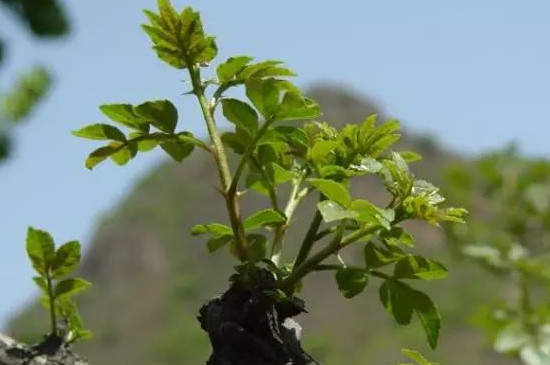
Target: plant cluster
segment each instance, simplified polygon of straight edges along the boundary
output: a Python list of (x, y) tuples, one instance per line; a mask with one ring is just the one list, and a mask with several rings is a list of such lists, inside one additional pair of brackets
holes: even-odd
[[(505, 283), (508, 290), (492, 304), (482, 309), (476, 317), (476, 322), (487, 334), (495, 350), (519, 358), (525, 365), (541, 365), (550, 362), (550, 285), (550, 257), (548, 250), (550, 243), (550, 165), (546, 160), (523, 158), (513, 147), (481, 157), (472, 165), (459, 165), (447, 171), (449, 193), (455, 201), (459, 201), (468, 206), (473, 216), (467, 227), (446, 227), (447, 238), (461, 254), (478, 262)], [(481, 201), (473, 199), (478, 196), (480, 191), (485, 198)]]
[(30, 227), (27, 234), (26, 243), (26, 252), (37, 275), (33, 279), (42, 292), (41, 303), (49, 311), (51, 326), (50, 336), (61, 339), (66, 343), (71, 343), (77, 340), (91, 337), (91, 332), (84, 329), (73, 296), (87, 289), (91, 284), (85, 280), (77, 277), (67, 278), (68, 275), (72, 274), (79, 264), (81, 256), (81, 247), (78, 241), (67, 242), (56, 249), (54, 241), (49, 233)]
[[(85, 161), (89, 169), (109, 158), (119, 165), (126, 164), (140, 152), (148, 151), (158, 146), (177, 161), (182, 161), (197, 147), (212, 156), (219, 176), (219, 191), (228, 212), (228, 223), (211, 222), (195, 226), (190, 233), (208, 235), (206, 246), (211, 252), (226, 248), (240, 263), (237, 267), (239, 280), (253, 281), (255, 271), (261, 267), (271, 271), (276, 279), (275, 296), (280, 300), (291, 299), (307, 275), (320, 270), (334, 270), (337, 285), (344, 297), (350, 298), (362, 293), (371, 277), (381, 279), (380, 297), (384, 306), (400, 324), (409, 324), (414, 313), (425, 329), (430, 347), (436, 347), (441, 321), (436, 306), (428, 295), (413, 287), (413, 281), (439, 279), (447, 274), (442, 264), (414, 253), (414, 239), (400, 224), (408, 220), (422, 220), (437, 226), (442, 221), (463, 222), (465, 209), (445, 207), (438, 188), (412, 175), (408, 165), (421, 157), (414, 153), (391, 151), (400, 137), (398, 121), (378, 123), (375, 115), (339, 130), (326, 123), (310, 121), (321, 116), (320, 107), (288, 79), (296, 75), (279, 61), (269, 60), (255, 63), (250, 56), (232, 57), (218, 64), (214, 73), (204, 78), (202, 70), (210, 70), (218, 51), (215, 39), (205, 34), (198, 12), (188, 7), (178, 13), (167, 0), (158, 0), (159, 12), (145, 11), (150, 23), (142, 27), (150, 37), (158, 57), (174, 68), (187, 71), (192, 88), (188, 93), (196, 98), (203, 114), (210, 142), (203, 142), (184, 129), (179, 128), (177, 108), (168, 100), (149, 101), (136, 105), (123, 103), (103, 105), (99, 108), (114, 124), (92, 124), (73, 133), (80, 137), (104, 141), (108, 144), (93, 151)], [(317, 201), (311, 223), (295, 256), (289, 261), (283, 261), (284, 250), (296, 251), (284, 238), (297, 208), (308, 196)], [(389, 196), (387, 203), (380, 207), (365, 198), (353, 196), (350, 191), (350, 181), (376, 175), (384, 183)], [(246, 217), (241, 215), (240, 200), (245, 194), (260, 194), (268, 197), (269, 206)], [(363, 246), (364, 263), (358, 267), (345, 264), (339, 253), (350, 245)], [(217, 126), (218, 109), (233, 126), (233, 130), (222, 132)], [(236, 88), (244, 89), (245, 100), (228, 95)], [(229, 152), (237, 156), (237, 163), (232, 167), (229, 162)], [(130, 129), (126, 134), (119, 126)]]

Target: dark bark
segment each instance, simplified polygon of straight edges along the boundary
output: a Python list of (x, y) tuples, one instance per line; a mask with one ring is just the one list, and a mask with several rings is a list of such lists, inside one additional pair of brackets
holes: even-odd
[(260, 270), (254, 280), (243, 280), (238, 276), (233, 277), (231, 286), (223, 295), (210, 301), (202, 307), (198, 318), (201, 326), (209, 335), (213, 350), (207, 365), (319, 365), (302, 348), (300, 344), (300, 337), (301, 327), (292, 317), (304, 312), (303, 301), (297, 298), (283, 301), (276, 299), (275, 282), (273, 277), (268, 271)]
[(0, 334), (0, 365), (88, 365), (88, 362), (72, 352), (69, 347), (56, 337), (47, 337), (44, 342), (37, 345), (31, 346), (19, 343), (8, 337)]

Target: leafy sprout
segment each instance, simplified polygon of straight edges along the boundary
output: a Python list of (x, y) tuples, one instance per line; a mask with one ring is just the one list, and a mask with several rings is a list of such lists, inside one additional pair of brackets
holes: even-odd
[[(77, 277), (67, 278), (68, 275), (72, 274), (79, 264), (81, 256), (81, 247), (78, 241), (67, 242), (56, 249), (54, 241), (50, 234), (44, 231), (29, 227), (27, 234), (26, 245), (27, 254), (37, 275), (33, 279), (42, 292), (41, 303), (49, 311), (51, 324), (51, 331), (50, 335), (61, 338), (68, 343), (91, 337), (91, 332), (83, 328), (83, 324), (73, 298), (77, 294), (89, 288), (91, 284), (85, 280)], [(62, 329), (59, 320), (65, 321), (66, 327)]]

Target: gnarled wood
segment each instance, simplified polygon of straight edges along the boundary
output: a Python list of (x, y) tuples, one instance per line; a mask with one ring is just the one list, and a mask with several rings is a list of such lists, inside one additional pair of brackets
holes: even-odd
[(62, 344), (54, 338), (48, 338), (40, 344), (33, 346), (29, 346), (18, 342), (7, 336), (0, 334), (0, 365), (88, 365), (88, 362), (72, 352), (66, 345)]

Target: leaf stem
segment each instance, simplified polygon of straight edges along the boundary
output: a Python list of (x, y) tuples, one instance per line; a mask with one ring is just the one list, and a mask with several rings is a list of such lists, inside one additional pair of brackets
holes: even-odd
[(239, 206), (235, 189), (231, 189), (232, 183), (232, 178), (226, 153), (214, 118), (213, 111), (205, 96), (203, 86), (200, 79), (200, 69), (195, 65), (186, 61), (193, 88), (193, 92), (196, 96), (200, 105), (203, 115), (214, 150), (214, 157), (221, 183), (221, 187), (223, 191), (230, 220), (236, 243), (236, 251), (237, 255), (242, 262), (247, 261), (246, 243), (246, 239)]
[(52, 332), (52, 335), (58, 337), (57, 320), (55, 308), (55, 299), (52, 280), (49, 274), (47, 274), (46, 277), (49, 303), (50, 307), (50, 316)]

